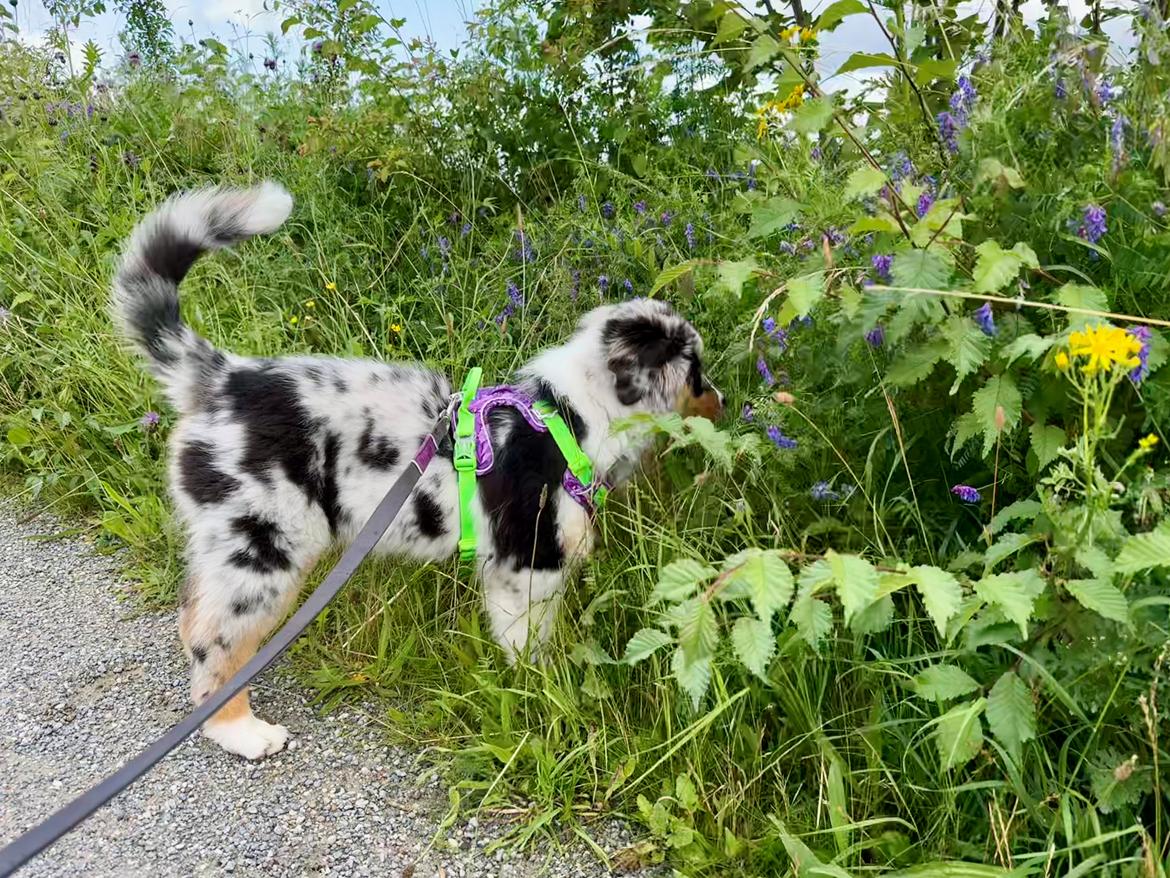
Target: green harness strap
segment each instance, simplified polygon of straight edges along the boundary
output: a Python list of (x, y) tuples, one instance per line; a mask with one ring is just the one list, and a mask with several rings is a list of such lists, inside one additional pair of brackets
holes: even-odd
[(457, 474), (460, 511), (460, 537), (458, 545), (461, 560), (474, 560), (476, 555), (476, 538), (472, 507), (476, 492), (476, 473), (477, 461), (474, 434), (474, 416), (469, 407), (479, 388), (482, 372), (481, 367), (474, 367), (469, 371), (462, 388), (462, 397), (456, 423), (453, 461)]
[[(461, 399), (455, 429), (453, 464), (457, 472), (460, 515), (460, 537), (458, 545), (461, 561), (474, 561), (477, 550), (477, 540), (473, 515), (473, 502), (476, 495), (477, 479), (477, 458), (474, 434), (474, 415), (469, 408), (478, 391), (482, 377), (482, 368), (474, 367), (469, 372), (461, 390)], [(568, 470), (584, 488), (592, 490), (592, 501), (595, 509), (601, 509), (609, 492), (603, 483), (593, 487), (594, 474), (591, 462), (578, 444), (569, 426), (554, 406), (548, 402), (538, 401), (532, 407), (548, 430), (565, 459)]]

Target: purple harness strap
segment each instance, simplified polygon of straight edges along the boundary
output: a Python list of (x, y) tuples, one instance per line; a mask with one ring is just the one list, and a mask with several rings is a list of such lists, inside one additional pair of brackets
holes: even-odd
[[(476, 475), (481, 476), (489, 472), (494, 466), (494, 451), (491, 441), (487, 417), (492, 410), (503, 405), (516, 409), (533, 429), (542, 433), (548, 433), (548, 428), (535, 410), (533, 399), (514, 386), (482, 387), (468, 406), (474, 416), (474, 434), (476, 450)], [(561, 484), (575, 502), (592, 514), (595, 510), (592, 489), (584, 485), (566, 467)]]

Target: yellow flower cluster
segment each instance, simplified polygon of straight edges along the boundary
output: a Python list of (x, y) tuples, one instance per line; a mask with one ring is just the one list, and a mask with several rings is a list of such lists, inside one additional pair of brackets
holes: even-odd
[(779, 34), (780, 39), (785, 42), (790, 42), (793, 37), (797, 37), (800, 44), (809, 43), (816, 38), (816, 32), (814, 29), (807, 27), (790, 26), (780, 31)]
[[(1141, 342), (1123, 329), (1103, 324), (1071, 333), (1069, 339), (1069, 352), (1073, 358), (1085, 358), (1080, 368), (1087, 375), (1110, 370), (1115, 366), (1121, 366), (1127, 369), (1137, 368), (1140, 364), (1139, 354), (1143, 348)], [(1056, 358), (1058, 368), (1067, 368), (1068, 358), (1064, 357), (1063, 364), (1059, 353)]]
[(758, 122), (757, 129), (757, 138), (762, 140), (767, 132), (769, 121), (779, 115), (802, 105), (804, 101), (804, 84), (797, 84), (789, 94), (781, 100), (769, 100), (759, 107), (756, 113)]
[(1147, 452), (1153, 449), (1159, 442), (1159, 437), (1152, 433), (1139, 440), (1139, 449), (1144, 452)]

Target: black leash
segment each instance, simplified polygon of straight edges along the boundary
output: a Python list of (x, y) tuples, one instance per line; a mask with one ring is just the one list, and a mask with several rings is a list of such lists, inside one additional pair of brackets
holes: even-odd
[(449, 409), (440, 418), (407, 468), (390, 489), (336, 565), (293, 616), (257, 653), (252, 659), (218, 690), (167, 731), (164, 735), (115, 772), (0, 850), (0, 878), (7, 878), (28, 861), (73, 829), (139, 778), (198, 728), (282, 654), (341, 590), (396, 517), (449, 431), (450, 413)]

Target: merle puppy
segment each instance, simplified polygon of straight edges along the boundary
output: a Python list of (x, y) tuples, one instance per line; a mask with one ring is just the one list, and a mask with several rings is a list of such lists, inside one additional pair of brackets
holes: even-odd
[[(304, 575), (329, 546), (351, 540), (428, 434), (452, 395), (448, 378), (417, 365), (325, 357), (249, 358), (218, 350), (181, 321), (177, 286), (199, 255), (278, 228), (290, 214), (293, 199), (278, 184), (266, 183), (251, 189), (216, 188), (177, 195), (145, 219), (132, 234), (114, 281), (113, 311), (124, 332), (140, 349), (181, 417), (171, 437), (170, 481), (175, 503), (187, 530), (189, 573), (180, 602), (180, 636), (191, 661), (192, 699), (200, 703), (242, 666), (293, 604)], [(638, 300), (591, 310), (566, 342), (538, 355), (513, 379), (529, 396), (556, 404), (600, 476), (613, 480), (629, 472), (644, 446), (629, 432), (611, 436), (611, 422), (636, 412), (665, 412), (685, 406), (714, 416), (722, 400), (702, 376), (700, 335), (664, 302)], [(535, 432), (515, 410), (501, 407), (488, 415), (496, 466), (479, 480), (474, 510), (486, 611), (496, 638), (511, 658), (547, 637), (568, 567), (593, 546), (593, 521), (561, 486), (566, 463), (550, 434)], [(446, 559), (457, 550), (459, 505), (450, 445), (446, 443), (379, 544), (378, 551), (427, 560)], [(245, 690), (206, 723), (204, 733), (227, 750), (254, 760), (282, 749), (289, 732), (253, 716)]]

